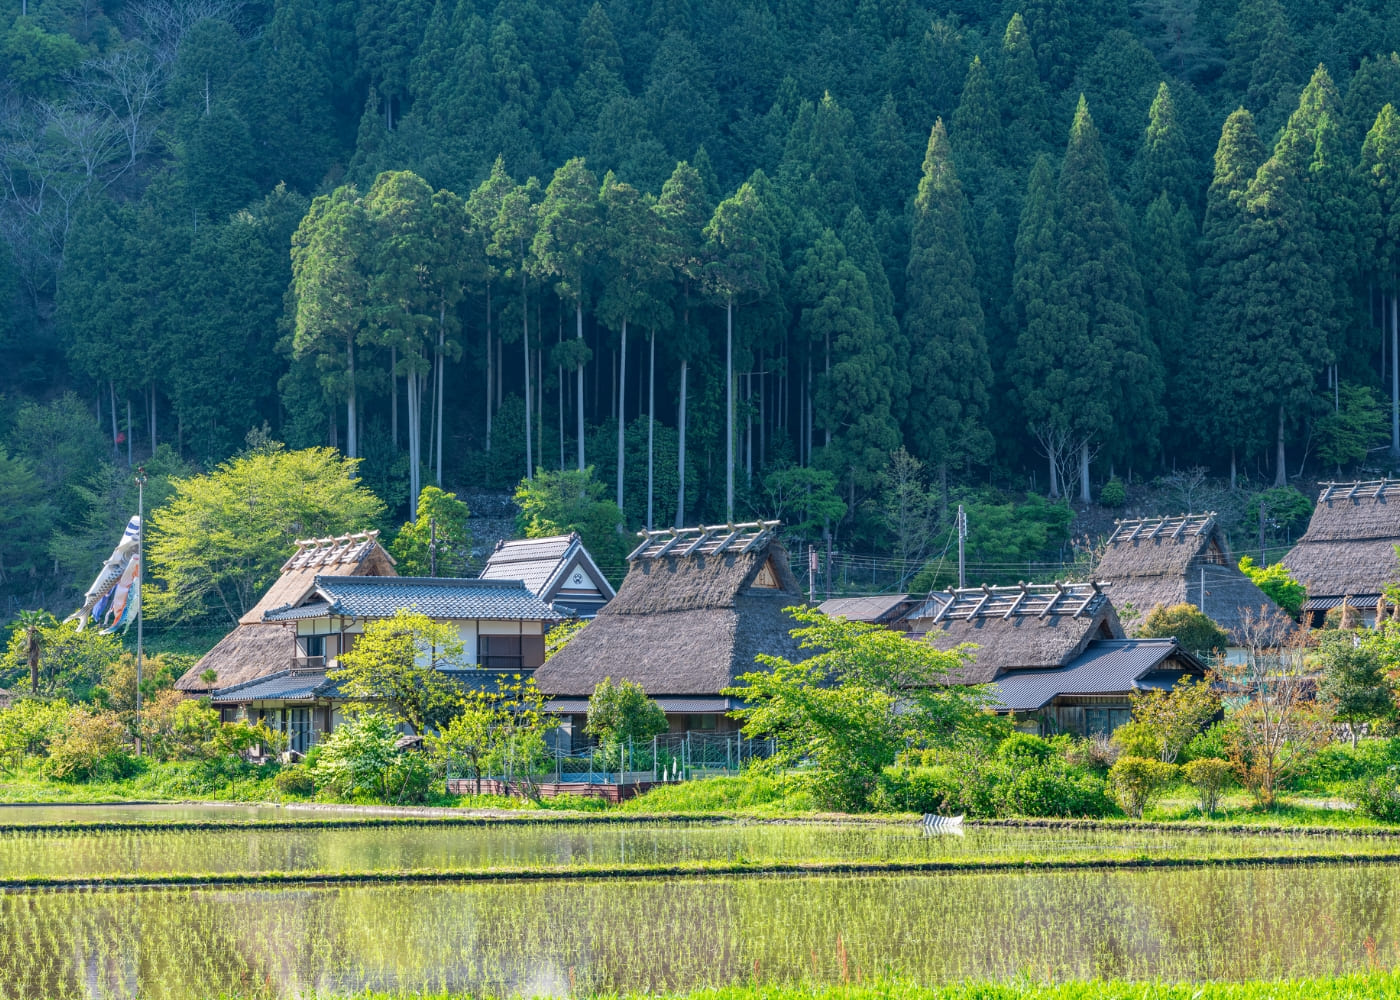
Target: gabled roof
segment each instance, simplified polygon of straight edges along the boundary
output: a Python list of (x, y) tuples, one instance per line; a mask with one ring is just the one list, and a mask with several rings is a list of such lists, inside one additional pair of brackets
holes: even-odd
[(1170, 687), (1184, 675), (1203, 676), (1206, 668), (1196, 657), (1185, 650), (1172, 638), (1094, 640), (1067, 666), (1059, 669), (1008, 672), (994, 682), (992, 694), (1003, 707), (1013, 711), (1032, 711), (1043, 707), (1056, 697), (1065, 696), (1125, 693), (1149, 687)]
[(1386, 585), (1400, 578), (1400, 567), (1393, 547), (1400, 543), (1400, 480), (1389, 479), (1359, 482), (1323, 484), (1307, 530), (1281, 561), (1294, 577), (1307, 588), (1309, 598), (1373, 595), (1383, 594)]
[(830, 617), (843, 617), (851, 621), (883, 624), (891, 622), (902, 616), (914, 607), (917, 600), (908, 594), (895, 594), (837, 598), (832, 598), (820, 604), (818, 610)]
[(1240, 629), (1246, 613), (1260, 614), (1277, 611), (1277, 605), (1238, 569), (1224, 533), (1213, 513), (1118, 521), (1096, 569), (1096, 576), (1111, 583), (1114, 605), (1127, 621), (1138, 621), (1157, 606), (1192, 603), (1228, 631)]
[(378, 541), (379, 532), (375, 530), (333, 537), (296, 541), (297, 550), (281, 567), (280, 575), (255, 605), (239, 619), (244, 624), (262, 622), (268, 610), (301, 604), (314, 587), (317, 575), (328, 571), (343, 575), (393, 576), (396, 572), (394, 560)]
[(584, 546), (578, 533), (544, 538), (505, 540), (499, 542), (482, 571), (481, 578), (519, 580), (533, 593), (552, 603), (559, 599), (574, 568), (582, 567), (591, 584), (597, 588), (601, 603), (613, 599), (615, 591)]
[(800, 659), (800, 651), (789, 633), (795, 624), (783, 609), (804, 601), (772, 524), (727, 527), (724, 533), (704, 528), (645, 533), (618, 594), (595, 619), (534, 673), (541, 691), (553, 697), (586, 698), (604, 677), (633, 680), (653, 696), (715, 696), (739, 674), (757, 669), (755, 658), (760, 652)]
[(403, 608), (416, 611), (435, 619), (557, 621), (560, 615), (517, 580), (496, 580), (414, 577), (318, 576), (315, 581), (315, 602), (309, 605), (275, 609), (267, 613), (266, 621), (282, 621), (327, 615), (361, 618), (387, 618)]
[[(211, 693), (212, 704), (244, 704), (255, 701), (306, 701), (340, 699), (344, 697), (339, 680), (330, 679), (326, 670), (289, 670), (280, 671), (242, 683), (219, 688)], [(471, 690), (495, 691), (502, 677), (514, 677), (519, 671), (463, 670), (441, 670), (444, 676)]]
[(930, 618), (910, 618), (910, 636), (946, 650), (967, 642), (978, 646), (973, 660), (955, 678), (962, 683), (977, 684), (990, 682), (1008, 669), (1063, 668), (1082, 652), (1092, 639), (1125, 638), (1125, 632), (1099, 582), (952, 589), (939, 596), (945, 599)]

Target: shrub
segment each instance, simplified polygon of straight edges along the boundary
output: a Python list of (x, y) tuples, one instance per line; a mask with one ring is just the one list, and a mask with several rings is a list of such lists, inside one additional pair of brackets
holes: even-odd
[(47, 767), (49, 774), (57, 780), (79, 782), (98, 780), (115, 780), (129, 776), (140, 770), (140, 763), (132, 753), (128, 733), (116, 713), (106, 712), (93, 713), (83, 708), (75, 708), (69, 713), (62, 736), (51, 745)]
[(1000, 814), (1013, 814), (1029, 816), (1081, 817), (1099, 817), (1110, 813), (1114, 810), (1103, 780), (1081, 769), (1072, 767), (1057, 757), (1041, 765), (1012, 771), (995, 786), (993, 793)]
[(1189, 784), (1197, 791), (1201, 812), (1212, 815), (1218, 807), (1221, 792), (1230, 780), (1232, 769), (1228, 761), (1213, 757), (1203, 757), (1191, 761), (1183, 766), (1182, 773)]
[(1368, 816), (1386, 823), (1400, 823), (1400, 784), (1397, 784), (1397, 769), (1392, 767), (1385, 774), (1374, 776), (1362, 781), (1357, 782), (1350, 788), (1350, 796), (1355, 802), (1359, 811)]
[[(1033, 816), (1104, 816), (1114, 811), (1102, 779), (1054, 754), (1036, 762), (1033, 754), (1008, 754), (1010, 761), (989, 762), (969, 755), (944, 755), (945, 764), (891, 767), (883, 771), (871, 803), (881, 811), (952, 814), (961, 812), (974, 817), (1014, 815)], [(1022, 748), (1030, 747), (1039, 752), (1035, 744), (1021, 744)], [(1052, 746), (1047, 741), (1037, 740), (1046, 749)]]
[(1384, 739), (1362, 739), (1355, 748), (1346, 743), (1332, 743), (1320, 749), (1315, 756), (1303, 762), (1289, 781), (1290, 788), (1322, 789), (1332, 785), (1367, 780), (1373, 777), (1385, 775), (1389, 769), (1400, 764), (1400, 740)]
[(283, 794), (300, 797), (309, 797), (315, 794), (316, 788), (315, 780), (310, 768), (303, 764), (299, 764), (283, 768), (275, 776), (273, 780), (274, 787)]
[(1125, 505), (1127, 500), (1126, 488), (1120, 480), (1115, 477), (1109, 480), (1101, 489), (1098, 502), (1103, 506), (1111, 508), (1119, 508)]
[(1114, 764), (1109, 773), (1109, 783), (1115, 797), (1124, 810), (1132, 817), (1140, 818), (1149, 802), (1172, 782), (1177, 772), (1176, 766), (1156, 759), (1124, 755)]
[(1004, 740), (998, 745), (996, 753), (998, 760), (1007, 763), (1029, 764), (1033, 765), (1043, 763), (1054, 754), (1054, 748), (1049, 741), (1034, 735), (1022, 733), (1015, 733)]
[(1119, 758), (1130, 757), (1160, 759), (1162, 754), (1162, 742), (1160, 736), (1149, 724), (1139, 721), (1132, 721), (1119, 726), (1113, 733), (1111, 741), (1119, 752)]
[(61, 736), (72, 708), (66, 702), (56, 701), (50, 702), (26, 698), (15, 701), (11, 707), (0, 712), (0, 762), (11, 768), (19, 766), (23, 758), (46, 755), (52, 742)]
[(963, 812), (978, 816), (994, 814), (990, 803), (983, 809), (969, 808), (964, 793), (963, 784), (950, 766), (893, 766), (884, 769), (871, 799), (871, 804), (877, 811), (949, 814)]
[(1227, 758), (1228, 754), (1227, 746), (1228, 724), (1222, 721), (1214, 724), (1196, 735), (1187, 746), (1184, 755), (1187, 760), (1206, 758)]
[(405, 752), (398, 754), (385, 770), (381, 778), (381, 798), (397, 803), (420, 803), (426, 800), (434, 782), (434, 771), (423, 754), (416, 752)]
[(313, 773), (317, 786), (347, 797), (382, 798), (385, 789), (384, 776), (400, 755), (395, 745), (399, 734), (392, 720), (382, 713), (370, 711), (361, 713), (339, 726), (322, 742)]

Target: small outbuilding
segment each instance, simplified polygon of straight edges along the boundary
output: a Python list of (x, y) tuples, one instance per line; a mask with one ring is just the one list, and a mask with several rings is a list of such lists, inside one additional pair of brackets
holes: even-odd
[(989, 684), (1000, 710), (1012, 715), (1019, 728), (1048, 735), (1066, 732), (1081, 735), (1109, 733), (1131, 718), (1131, 695), (1147, 688), (1170, 688), (1185, 677), (1204, 678), (1206, 666), (1174, 639), (1128, 639), (1101, 582), (968, 588), (947, 591), (928, 606), (933, 612), (929, 617), (911, 620), (910, 638), (948, 650), (968, 643), (977, 646), (972, 658), (952, 680), (966, 684)]
[(591, 619), (617, 594), (583, 544), (577, 532), (544, 538), (505, 540), (498, 542), (481, 573), (481, 579), (518, 580), (565, 618)]
[(1157, 607), (1186, 603), (1194, 605), (1232, 636), (1239, 634), (1245, 616), (1278, 613), (1279, 607), (1239, 569), (1215, 513), (1118, 520), (1097, 567), (1096, 577), (1110, 582), (1113, 604), (1130, 628)]
[(817, 609), (830, 617), (841, 617), (851, 621), (882, 625), (900, 632), (907, 628), (906, 620), (910, 613), (922, 603), (920, 599), (908, 594), (877, 595), (831, 598), (821, 603)]
[(1328, 611), (1345, 605), (1357, 611), (1365, 624), (1374, 624), (1378, 606), (1388, 585), (1400, 579), (1400, 566), (1395, 547), (1400, 544), (1400, 480), (1386, 479), (1372, 481), (1323, 484), (1306, 532), (1281, 561), (1295, 579), (1304, 585), (1308, 594), (1303, 610), (1314, 626), (1321, 625)]
[(789, 633), (795, 623), (783, 609), (805, 601), (777, 533), (778, 521), (643, 532), (641, 544), (628, 556), (629, 571), (615, 598), (593, 620), (534, 674), (537, 683), (575, 745), (582, 745), (589, 696), (604, 677), (637, 683), (664, 708), (672, 732), (731, 730), (738, 725), (725, 714), (739, 703), (722, 692), (740, 675), (757, 669), (755, 656), (764, 653), (797, 659), (800, 649)]

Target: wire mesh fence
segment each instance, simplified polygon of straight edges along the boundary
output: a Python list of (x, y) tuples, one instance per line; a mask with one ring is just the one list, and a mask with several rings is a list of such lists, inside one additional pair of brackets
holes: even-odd
[(526, 760), (506, 758), (483, 762), (479, 775), (464, 762), (449, 763), (446, 775), (449, 782), (466, 780), (513, 786), (523, 782), (596, 785), (677, 782), (706, 777), (738, 774), (750, 761), (772, 757), (777, 747), (773, 739), (754, 740), (738, 732), (688, 732), (658, 736), (649, 741), (618, 743), (570, 751), (560, 747)]

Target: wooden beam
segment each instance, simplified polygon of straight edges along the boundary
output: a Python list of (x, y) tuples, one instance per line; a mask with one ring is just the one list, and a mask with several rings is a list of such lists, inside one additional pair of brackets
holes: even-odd
[(984, 583), (981, 587), (983, 595), (968, 614), (968, 619), (970, 620), (976, 617), (990, 600), (993, 594), (992, 590)]
[(695, 553), (706, 541), (710, 539), (719, 528), (717, 527), (708, 527), (703, 529), (697, 537), (681, 554), (683, 556), (689, 556)]
[(684, 529), (676, 529), (675, 533), (672, 538), (665, 542), (650, 558), (660, 558), (666, 555), (682, 541), (692, 531), (697, 529)]
[(1020, 591), (1006, 611), (1002, 616), (1004, 620), (1009, 618), (1016, 613), (1020, 605), (1026, 598), (1029, 592), (1028, 586), (1023, 582), (1019, 583)]
[(1065, 594), (1065, 587), (1057, 581), (1054, 585), (1057, 592), (1051, 596), (1045, 607), (1041, 611), (1038, 616), (1039, 619), (1043, 619), (1051, 614), (1058, 601)]

